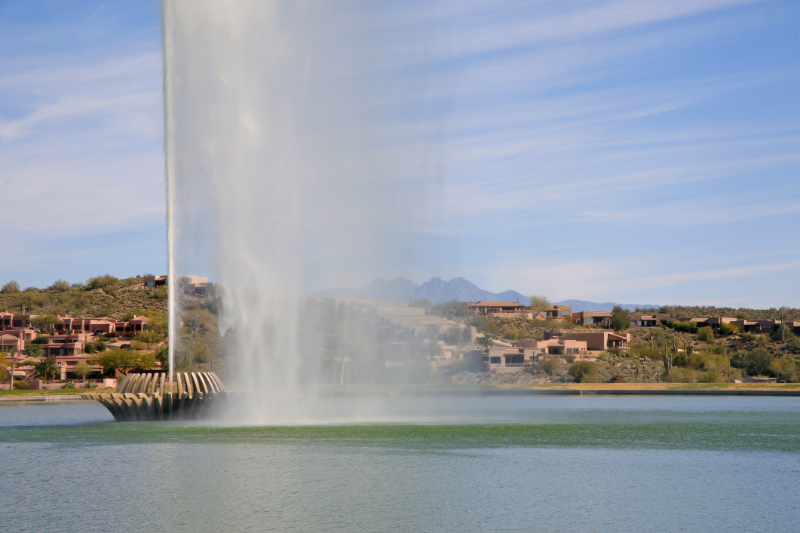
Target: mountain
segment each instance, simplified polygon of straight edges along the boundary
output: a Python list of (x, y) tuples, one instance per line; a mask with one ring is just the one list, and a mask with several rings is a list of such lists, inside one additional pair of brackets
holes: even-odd
[(588, 311), (612, 311), (614, 306), (619, 306), (627, 310), (632, 311), (636, 309), (637, 307), (641, 309), (658, 309), (660, 305), (636, 304), (622, 304), (611, 302), (600, 303), (571, 299), (557, 302), (553, 302), (558, 305), (567, 305), (572, 306), (573, 312)]
[(345, 289), (329, 289), (315, 294), (316, 297), (361, 297), (379, 300), (399, 301), (404, 302), (417, 299), (426, 299), (434, 305), (441, 302), (453, 300), (464, 301), (484, 301), (489, 300), (518, 301), (526, 305), (530, 305), (530, 299), (515, 291), (509, 290), (496, 294), (481, 289), (467, 280), (460, 277), (446, 282), (437, 276), (420, 285), (416, 285), (410, 280), (398, 277), (393, 280), (377, 279), (361, 290)]

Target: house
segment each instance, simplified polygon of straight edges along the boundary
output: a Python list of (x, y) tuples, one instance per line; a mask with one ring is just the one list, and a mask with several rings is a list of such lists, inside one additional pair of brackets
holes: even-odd
[(772, 331), (775, 327), (781, 324), (781, 320), (767, 319), (760, 319), (758, 320), (736, 320), (730, 323), (734, 326), (738, 327), (740, 331), (757, 333), (768, 332)]
[(45, 356), (50, 357), (75, 356), (84, 353), (86, 344), (89, 338), (89, 334), (67, 334), (63, 335), (56, 335), (50, 336), (48, 344), (40, 344)]
[(734, 324), (737, 320), (736, 318), (728, 317), (691, 317), (690, 322), (696, 323), (700, 327), (704, 327), (706, 326), (711, 327), (714, 329), (719, 329), (722, 324)]
[(207, 283), (189, 283), (184, 286), (184, 293), (191, 296), (200, 297), (207, 297), (217, 295), (218, 283)]
[(23, 314), (19, 315), (5, 311), (0, 313), (0, 329), (21, 328), (26, 328), (30, 327), (30, 320), (38, 315)]
[(17, 336), (9, 334), (3, 333), (0, 336), (0, 352), (5, 353), (10, 353), (13, 351), (18, 352), (24, 350), (25, 346), (24, 340)]
[(59, 316), (60, 322), (55, 325), (55, 330), (61, 334), (69, 332), (82, 332), (94, 334), (102, 333), (100, 334), (113, 333), (116, 329), (116, 322), (109, 319), (87, 318), (72, 318), (64, 316)]
[(477, 314), (494, 316), (508, 314), (521, 313), (525, 308), (525, 306), (519, 302), (497, 301), (481, 301), (477, 302), (468, 302), (468, 310), (473, 314)]
[(577, 324), (588, 326), (602, 324), (609, 324), (611, 319), (612, 313), (607, 311), (581, 311), (572, 315), (572, 321)]
[(143, 283), (145, 287), (152, 288), (157, 288), (162, 286), (166, 286), (167, 282), (167, 276), (159, 276), (149, 275), (144, 277)]
[(145, 330), (149, 320), (147, 317), (134, 315), (132, 319), (128, 321), (116, 321), (114, 325), (117, 332), (124, 334), (131, 334), (135, 335), (137, 333)]
[(603, 330), (581, 331), (562, 329), (556, 329), (545, 332), (545, 340), (554, 339), (585, 341), (588, 350), (599, 351), (603, 351), (615, 348), (624, 349), (628, 349), (630, 344), (630, 333), (616, 333), (611, 330)]
[(512, 343), (513, 346), (532, 350), (533, 355), (536, 360), (543, 355), (565, 355), (586, 356), (588, 348), (586, 341), (580, 340), (564, 339), (555, 337), (550, 339), (538, 341), (528, 339)]
[(2, 334), (13, 335), (22, 339), (26, 345), (29, 344), (36, 338), (37, 334), (35, 330), (28, 328), (14, 328), (10, 329), (2, 330)]
[[(535, 318), (544, 319), (569, 319), (572, 315), (572, 306), (554, 304), (547, 309), (536, 313)], [(526, 310), (530, 310), (532, 308), (526, 308)]]
[(634, 327), (655, 327), (660, 325), (664, 325), (669, 321), (670, 317), (664, 314), (647, 314), (635, 313), (630, 315), (631, 325)]

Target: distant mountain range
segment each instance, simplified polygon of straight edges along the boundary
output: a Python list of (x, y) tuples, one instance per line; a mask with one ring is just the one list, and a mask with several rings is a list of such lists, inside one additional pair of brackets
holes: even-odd
[[(393, 280), (377, 279), (362, 289), (329, 289), (315, 294), (316, 297), (358, 297), (383, 300), (407, 302), (418, 299), (426, 299), (434, 305), (441, 302), (455, 300), (464, 302), (473, 301), (512, 301), (530, 305), (530, 298), (514, 290), (508, 290), (498, 293), (494, 293), (481, 289), (474, 284), (461, 277), (446, 281), (438, 277), (434, 277), (419, 286), (410, 280), (399, 277)], [(629, 310), (660, 307), (655, 305), (629, 304), (620, 304), (612, 302), (599, 303), (577, 300), (563, 300), (554, 304), (571, 305), (574, 312), (585, 311), (610, 311), (617, 305)]]

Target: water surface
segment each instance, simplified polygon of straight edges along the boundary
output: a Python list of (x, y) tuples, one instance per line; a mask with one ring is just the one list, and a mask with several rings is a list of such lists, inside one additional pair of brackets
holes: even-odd
[(114, 423), (103, 407), (94, 403), (54, 403), (0, 407), (0, 446), (6, 459), (0, 469), (5, 489), (0, 494), (0, 517), (8, 530), (65, 531), (526, 531), (792, 531), (800, 521), (797, 481), (800, 469), (800, 398), (595, 397), (534, 398), (420, 398), (369, 400), (370, 409), (348, 417), (344, 414), (362, 408), (363, 401), (334, 399), (327, 409), (340, 414), (336, 424), (291, 426), (206, 426), (185, 424)]

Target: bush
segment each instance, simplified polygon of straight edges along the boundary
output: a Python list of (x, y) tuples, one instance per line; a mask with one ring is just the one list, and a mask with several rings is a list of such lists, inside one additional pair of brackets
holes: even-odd
[(731, 365), (744, 370), (751, 376), (763, 374), (768, 370), (772, 362), (772, 356), (765, 348), (757, 348), (751, 351), (743, 351), (735, 353), (731, 359)]
[(699, 373), (698, 382), (703, 383), (723, 383), (725, 380), (722, 374), (716, 371), (707, 371)]
[(597, 369), (594, 363), (587, 361), (577, 361), (571, 365), (568, 374), (575, 379), (576, 382), (581, 383), (593, 383), (597, 381)]
[(563, 357), (565, 361), (569, 364), (570, 364), (574, 363), (575, 359), (575, 356), (570, 354), (568, 354)]
[(0, 289), (0, 293), (20, 293), (20, 288), (19, 284), (15, 281), (9, 281)]
[(697, 372), (689, 368), (673, 367), (669, 373), (664, 375), (662, 379), (666, 382), (677, 383), (694, 383), (697, 379)]
[(148, 347), (147, 346), (146, 344), (142, 342), (137, 340), (133, 340), (130, 344), (131, 344), (131, 349), (138, 351), (144, 350)]
[(89, 389), (95, 389), (97, 388), (97, 384), (93, 381), (86, 381), (84, 385), (84, 388)]
[(679, 331), (693, 334), (697, 332), (697, 322), (687, 321), (682, 322), (680, 321), (673, 321), (671, 320), (667, 322), (667, 327)]
[(608, 382), (609, 383), (625, 383), (626, 381), (623, 375), (622, 375), (618, 373), (614, 373), (610, 378)]
[(706, 326), (698, 329), (697, 333), (698, 335), (698, 340), (708, 343), (714, 343), (714, 333), (711, 327)]
[(102, 276), (97, 276), (89, 279), (86, 284), (88, 288), (93, 289), (100, 289), (111, 286), (116, 285), (119, 281), (119, 279), (113, 276), (107, 274)]
[(775, 360), (769, 365), (768, 371), (779, 380), (794, 383), (800, 382), (800, 363), (792, 360)]
[(719, 331), (720, 335), (726, 336), (740, 333), (740, 329), (736, 326), (731, 324), (724, 323), (720, 325)]
[(619, 306), (614, 306), (612, 312), (611, 321), (611, 325), (614, 331), (623, 331), (629, 329), (631, 324), (630, 317), (626, 311)]
[(61, 291), (61, 292), (69, 290), (71, 288), (70, 284), (66, 281), (58, 279), (49, 287), (50, 290)]
[(27, 346), (26, 350), (28, 357), (42, 357), (43, 353), (43, 349), (42, 349), (40, 344), (33, 344), (33, 343)]
[(551, 376), (560, 369), (561, 364), (559, 359), (556, 356), (548, 355), (541, 358), (540, 365), (543, 371)]
[(86, 354), (91, 354), (95, 353), (96, 349), (95, 345), (93, 343), (89, 342), (90, 343), (86, 343), (84, 350)]
[(27, 389), (28, 385), (26, 381), (22, 380), (15, 380), (13, 383), (13, 387), (16, 389)]
[(75, 382), (71, 380), (69, 380), (64, 382), (63, 386), (60, 388), (65, 389), (75, 389), (77, 388)]

